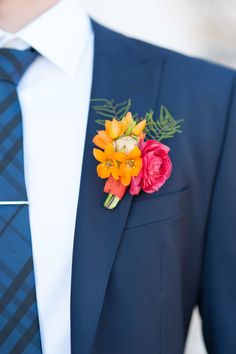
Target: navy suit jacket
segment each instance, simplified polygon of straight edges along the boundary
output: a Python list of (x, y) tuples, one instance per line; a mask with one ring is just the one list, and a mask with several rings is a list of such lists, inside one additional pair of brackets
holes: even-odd
[(106, 210), (103, 205), (105, 195), (103, 191), (104, 181), (97, 177), (96, 168), (97, 163), (92, 154), (92, 139), (99, 126), (95, 123), (96, 115), (91, 107), (89, 113), (74, 245), (71, 310), (72, 354), (182, 354), (192, 312), (195, 306), (199, 306), (203, 322), (203, 332), (208, 352), (214, 354), (236, 354), (236, 157), (236, 117), (235, 72), (231, 70), (129, 38), (105, 28), (93, 22), (95, 37), (94, 72), (91, 98), (111, 98), (119, 103), (131, 97), (133, 110), (141, 115), (151, 109), (158, 113), (161, 105), (166, 105), (176, 119), (184, 118), (183, 132), (164, 142), (172, 148), (170, 154), (173, 164), (173, 173), (161, 190), (153, 194), (142, 193), (133, 198), (128, 192), (114, 211)]

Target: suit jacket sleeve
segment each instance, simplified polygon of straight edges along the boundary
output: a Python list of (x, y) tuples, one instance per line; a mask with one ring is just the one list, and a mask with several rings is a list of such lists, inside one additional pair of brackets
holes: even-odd
[(234, 84), (230, 101), (230, 106), (228, 110), (224, 143), (213, 188), (211, 204), (208, 221), (205, 245), (203, 268), (199, 307), (203, 322), (203, 333), (208, 353), (217, 354), (236, 354), (236, 90)]

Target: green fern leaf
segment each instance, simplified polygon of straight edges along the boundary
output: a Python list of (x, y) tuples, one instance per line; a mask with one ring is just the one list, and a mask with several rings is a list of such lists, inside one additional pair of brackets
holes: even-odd
[(149, 111), (146, 115), (145, 119), (146, 117), (147, 122), (145, 130), (146, 134), (146, 139), (154, 139), (159, 141), (160, 142), (165, 139), (171, 138), (177, 133), (181, 133), (181, 124), (184, 120), (183, 119), (179, 120), (175, 120), (168, 110), (165, 106), (161, 106), (160, 114), (159, 118), (155, 121), (153, 115), (154, 117), (154, 111)]
[(92, 103), (96, 103), (93, 107), (92, 105), (93, 110), (99, 115), (105, 118), (106, 119), (99, 119), (95, 122), (101, 125), (105, 125), (105, 120), (108, 119), (112, 120), (114, 118), (118, 120), (120, 120), (130, 111), (131, 105), (131, 100), (129, 99), (120, 103), (116, 104), (115, 105), (114, 100), (100, 99), (92, 99), (91, 101)]

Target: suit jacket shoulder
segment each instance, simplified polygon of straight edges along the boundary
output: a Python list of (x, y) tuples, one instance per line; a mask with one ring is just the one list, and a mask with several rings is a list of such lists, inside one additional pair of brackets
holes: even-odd
[(93, 21), (93, 23), (98, 33), (101, 32), (104, 39), (104, 45), (107, 46), (111, 43), (110, 49), (113, 53), (116, 52), (121, 56), (123, 52), (140, 61), (143, 57), (153, 59), (153, 64), (155, 64), (155, 58), (164, 58), (169, 64), (175, 68), (175, 72), (183, 75), (184, 79), (201, 86), (202, 90), (202, 93), (206, 93), (205, 90), (209, 90), (209, 93), (218, 89), (221, 91), (229, 85), (231, 85), (235, 75), (235, 70), (231, 68), (206, 60), (199, 58), (190, 56), (159, 46), (134, 38), (122, 34), (101, 25)]

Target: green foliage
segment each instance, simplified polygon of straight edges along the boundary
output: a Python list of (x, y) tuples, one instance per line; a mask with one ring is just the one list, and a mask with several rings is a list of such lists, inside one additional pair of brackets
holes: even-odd
[(105, 124), (105, 120), (111, 120), (114, 118), (118, 119), (116, 120), (120, 120), (130, 111), (131, 105), (131, 100), (129, 99), (123, 102), (116, 104), (115, 105), (114, 100), (100, 99), (93, 99), (91, 100), (92, 104), (94, 101), (95, 105), (91, 107), (93, 108), (96, 113), (97, 114), (105, 118), (106, 119), (100, 119), (96, 120), (96, 123), (103, 125)]
[[(174, 118), (165, 106), (161, 106), (159, 119), (154, 120), (154, 113), (151, 109), (145, 116), (146, 122), (147, 120), (145, 131), (146, 135), (146, 139), (152, 139), (157, 140), (160, 142), (165, 139), (171, 138), (177, 133), (181, 133), (181, 124), (184, 120), (183, 119), (175, 120)], [(105, 120), (111, 120), (114, 118), (120, 121), (131, 109), (131, 99), (122, 102), (117, 104), (114, 103), (114, 100), (100, 99), (92, 99), (91, 102), (96, 103), (92, 107), (95, 113), (104, 118), (97, 119), (96, 123), (105, 126)], [(138, 114), (133, 114), (133, 117), (137, 122), (143, 119), (138, 116)]]
[(156, 120), (152, 117), (154, 116), (154, 112), (152, 111), (148, 112), (145, 117), (146, 121), (147, 121), (145, 130), (146, 134), (146, 139), (152, 139), (157, 140), (160, 142), (165, 139), (171, 138), (177, 133), (181, 133), (181, 124), (184, 120), (183, 119), (179, 120), (175, 120), (166, 107), (162, 106), (161, 106), (159, 119)]

